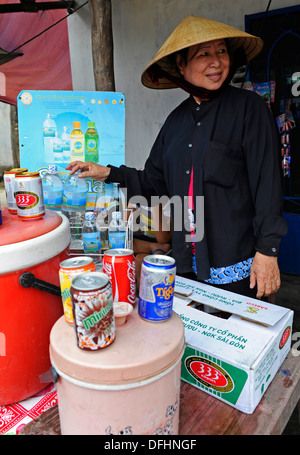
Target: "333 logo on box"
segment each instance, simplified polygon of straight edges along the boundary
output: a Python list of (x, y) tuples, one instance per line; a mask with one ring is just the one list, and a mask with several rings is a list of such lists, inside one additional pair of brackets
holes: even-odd
[(190, 356), (185, 359), (185, 365), (188, 372), (193, 377), (203, 385), (212, 389), (219, 392), (226, 393), (231, 392), (234, 387), (234, 383), (231, 377), (221, 366), (210, 360), (201, 357), (195, 356)]
[(288, 340), (290, 336), (291, 332), (291, 326), (288, 326), (284, 331), (279, 344), (279, 349), (282, 349)]

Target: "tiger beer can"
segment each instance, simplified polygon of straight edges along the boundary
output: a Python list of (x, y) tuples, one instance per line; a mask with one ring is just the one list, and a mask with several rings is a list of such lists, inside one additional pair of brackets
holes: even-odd
[(4, 171), (4, 183), (6, 195), (7, 205), (9, 212), (13, 214), (17, 214), (17, 207), (14, 194), (15, 192), (15, 175), (18, 174), (23, 173), (28, 171), (28, 169), (26, 168), (13, 168), (8, 170)]
[(17, 208), (17, 214), (20, 219), (25, 220), (34, 220), (42, 218), (45, 214), (44, 200), (43, 198), (42, 179), (38, 172), (25, 172), (23, 173), (19, 173), (15, 175), (15, 197)]
[(96, 268), (92, 258), (87, 256), (80, 256), (76, 257), (73, 257), (65, 260), (60, 263), (59, 276), (64, 315), (66, 322), (70, 324), (74, 323), (72, 308), (72, 304), (70, 290), (72, 282), (75, 276), (84, 273), (94, 271), (96, 270)]
[(153, 322), (161, 322), (165, 321), (171, 317), (172, 313), (174, 293), (174, 289), (176, 272), (175, 260), (169, 256), (161, 255), (149, 255), (144, 258), (141, 269), (141, 274), (139, 292), (138, 314), (145, 320)]

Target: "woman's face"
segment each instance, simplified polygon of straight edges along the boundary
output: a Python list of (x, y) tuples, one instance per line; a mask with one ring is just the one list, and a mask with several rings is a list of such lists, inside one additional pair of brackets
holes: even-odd
[(230, 59), (225, 41), (223, 40), (214, 40), (198, 45), (192, 46), (188, 49), (187, 60), (186, 63), (181, 55), (177, 55), (177, 65), (181, 74), (185, 80), (196, 86), (211, 90), (215, 90), (219, 89), (227, 77), (229, 72)]

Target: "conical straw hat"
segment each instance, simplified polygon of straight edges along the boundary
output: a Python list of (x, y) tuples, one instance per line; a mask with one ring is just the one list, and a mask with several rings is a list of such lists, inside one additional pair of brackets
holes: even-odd
[(147, 87), (155, 89), (165, 89), (177, 87), (177, 85), (162, 76), (155, 83), (151, 81), (151, 77), (146, 73), (155, 62), (164, 70), (170, 74), (178, 77), (180, 74), (173, 59), (169, 57), (173, 53), (188, 47), (217, 39), (228, 39), (230, 47), (233, 52), (238, 48), (243, 47), (246, 57), (248, 62), (256, 56), (261, 50), (263, 46), (263, 41), (258, 37), (254, 36), (230, 26), (216, 21), (193, 15), (189, 15), (181, 22), (167, 39), (154, 58), (145, 69), (142, 75), (142, 83)]

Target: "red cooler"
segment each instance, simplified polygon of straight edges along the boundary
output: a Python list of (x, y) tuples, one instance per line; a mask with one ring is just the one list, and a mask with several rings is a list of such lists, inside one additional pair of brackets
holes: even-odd
[(5, 405), (24, 400), (42, 390), (52, 380), (49, 371), (51, 365), (49, 355), (49, 337), (52, 326), (63, 314), (62, 300), (59, 294), (59, 268), (60, 262), (68, 257), (68, 249), (70, 242), (70, 232), (67, 218), (56, 213), (48, 210), (42, 219), (30, 221), (23, 221), (15, 214), (11, 214), (6, 207), (2, 210), (2, 226), (0, 226), (0, 405)]

